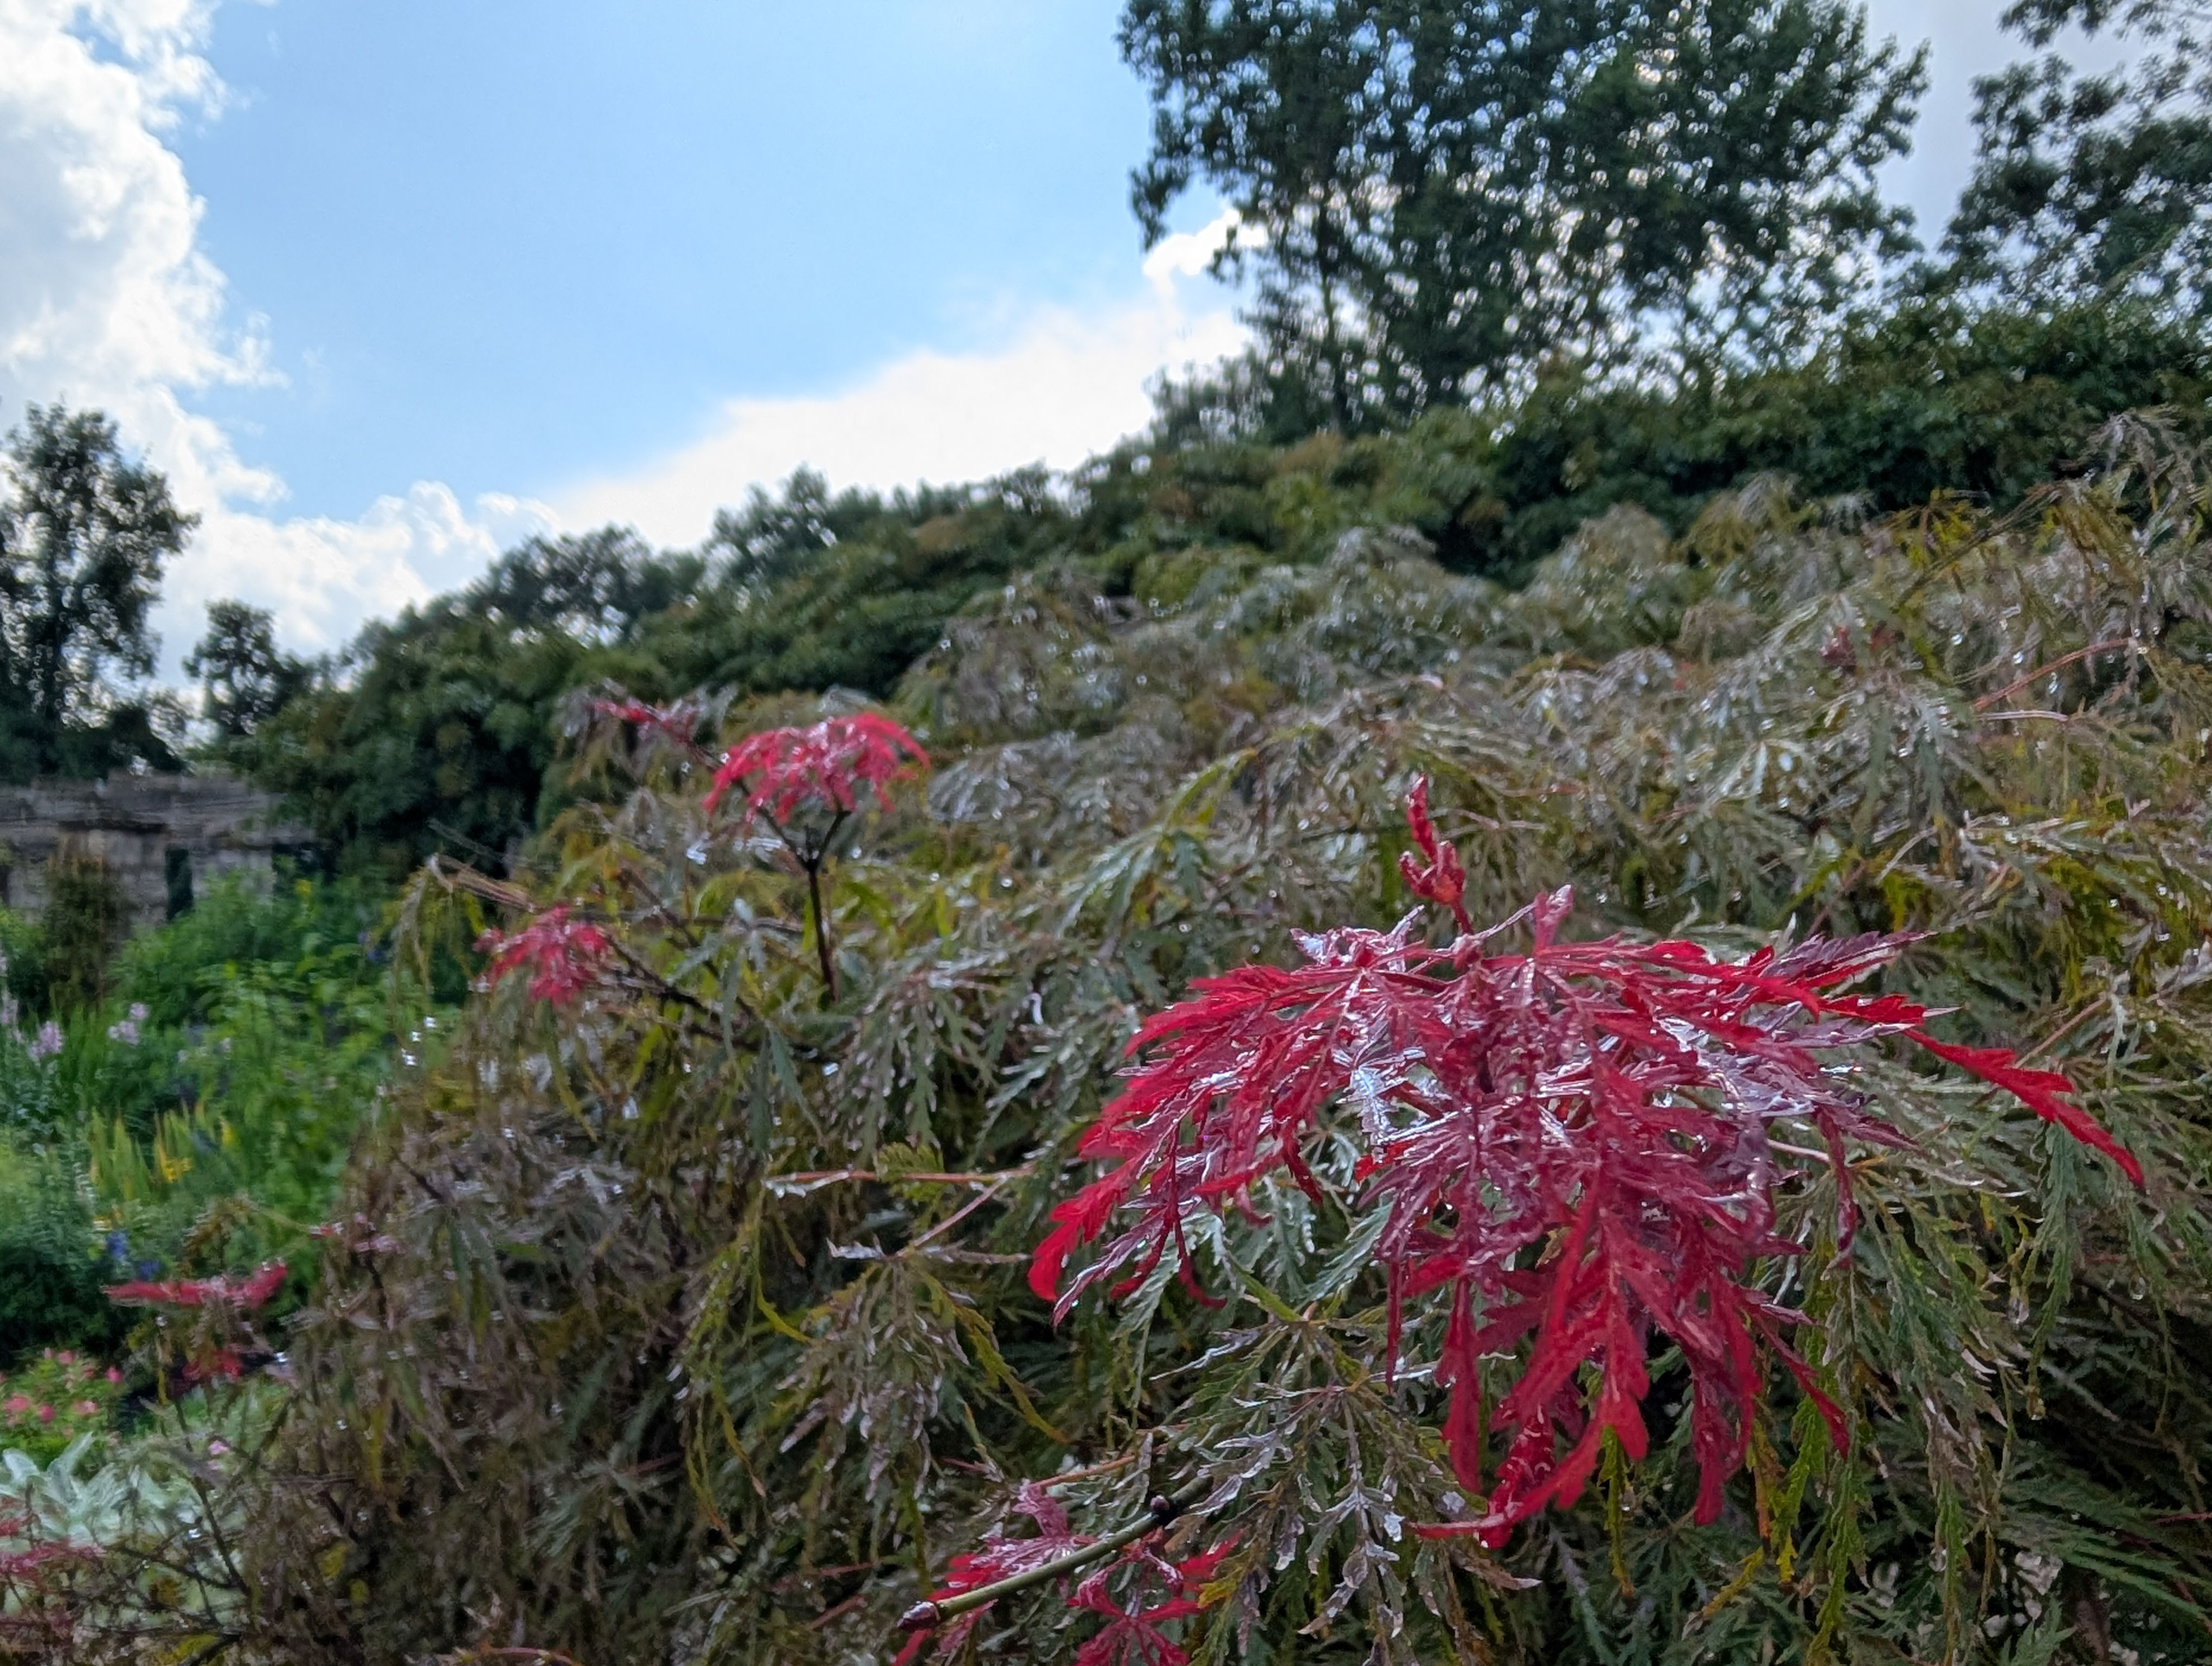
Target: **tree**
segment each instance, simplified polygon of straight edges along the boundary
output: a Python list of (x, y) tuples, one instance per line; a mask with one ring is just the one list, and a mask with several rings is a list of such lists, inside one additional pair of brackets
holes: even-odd
[(501, 556), (490, 571), (465, 592), (466, 603), (473, 612), (519, 629), (553, 629), (591, 642), (623, 641), (648, 615), (665, 610), (696, 593), (704, 573), (705, 562), (692, 555), (657, 556), (632, 530), (610, 526), (588, 533), (532, 538)]
[(1978, 162), (1946, 240), (1960, 278), (2052, 300), (2145, 299), (2171, 315), (2204, 320), (2212, 311), (2212, 65), (2206, 8), (2182, 0), (2022, 0), (2005, 14), (2005, 23), (2039, 49), (2069, 23), (2140, 41), (2147, 49), (2124, 70), (2084, 76), (2057, 53), (1977, 81)]
[(1133, 202), (1149, 243), (1164, 235), (1170, 204), (1200, 181), (1230, 201), (1254, 234), (1231, 242), (1220, 266), (1258, 271), (1255, 319), (1273, 362), (1313, 380), (1336, 427), (1348, 431), (1525, 380), (1548, 355), (1613, 362), (1647, 346), (1656, 329), (1686, 347), (1723, 345), (1771, 359), (1797, 349), (1863, 272), (1868, 257), (1902, 251), (1908, 216), (1879, 199), (1874, 170), (1905, 148), (1924, 60), (1869, 43), (1863, 9), (1835, 0), (1699, 0), (1674, 8), (1639, 0), (1131, 0), (1120, 31), (1123, 54), (1147, 82), (1155, 110), (1152, 153), (1133, 178)]
[(97, 411), (70, 413), (58, 406), (32, 406), (8, 443), (14, 495), (0, 509), (0, 610), (4, 610), (5, 681), (33, 730), (32, 746), (41, 769), (59, 769), (70, 755), (69, 732), (117, 727), (125, 698), (123, 681), (150, 674), (158, 645), (148, 623), (165, 561), (180, 552), (198, 518), (175, 508), (161, 474), (123, 455), (112, 422)]
[(203, 714), (226, 740), (247, 737), (308, 684), (313, 672), (306, 663), (276, 648), (271, 613), (237, 599), (223, 599), (208, 604), (208, 630), (182, 666), (187, 675), (201, 680), (204, 696)]

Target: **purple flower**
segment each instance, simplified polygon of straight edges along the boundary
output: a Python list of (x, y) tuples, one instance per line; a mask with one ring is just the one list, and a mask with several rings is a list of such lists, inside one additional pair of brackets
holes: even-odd
[(33, 1061), (46, 1059), (58, 1055), (64, 1048), (64, 1035), (58, 1025), (50, 1019), (43, 1023), (27, 1050)]

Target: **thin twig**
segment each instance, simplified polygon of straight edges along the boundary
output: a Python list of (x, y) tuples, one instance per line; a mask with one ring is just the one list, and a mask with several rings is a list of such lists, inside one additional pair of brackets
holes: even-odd
[(904, 1253), (918, 1249), (958, 1223), (993, 1198), (1006, 1182), (1002, 1181), (998, 1184), (986, 1188), (946, 1219), (909, 1243), (900, 1253)]
[(771, 1187), (812, 1189), (833, 1183), (854, 1183), (963, 1184), (994, 1187), (1009, 1181), (1027, 1177), (1032, 1170), (1028, 1164), (995, 1172), (919, 1171), (889, 1173), (858, 1169), (799, 1172), (767, 1177), (763, 1183)]
[(1974, 701), (1976, 712), (1984, 712), (2008, 696), (2026, 688), (2044, 676), (2098, 654), (2129, 648), (2141, 654), (2141, 644), (2133, 636), (2099, 641), (2060, 657), (2038, 667), (2002, 688)]

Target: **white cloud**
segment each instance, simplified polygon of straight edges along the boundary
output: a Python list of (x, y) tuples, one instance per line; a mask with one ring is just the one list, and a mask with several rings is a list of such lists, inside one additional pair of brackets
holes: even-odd
[(1207, 273), (1217, 256), (1233, 240), (1242, 248), (1251, 250), (1263, 248), (1268, 240), (1265, 226), (1245, 227), (1237, 209), (1225, 206), (1211, 222), (1194, 231), (1166, 234), (1146, 255), (1141, 270), (1158, 292), (1167, 297), (1175, 295), (1177, 277), (1194, 277)]
[(469, 576), (514, 532), (548, 524), (532, 507), (489, 498), (465, 512), (445, 486), (419, 483), (404, 497), (380, 499), (359, 521), (271, 516), (284, 494), (281, 479), (242, 460), (227, 433), (185, 403), (195, 390), (274, 381), (258, 328), (228, 325), (224, 278), (197, 246), (202, 206), (164, 136), (187, 115), (217, 113), (224, 90), (202, 52), (216, 0), (0, 0), (0, 427), (19, 419), (25, 403), (57, 401), (104, 409), (167, 476), (178, 502), (204, 516), (201, 530), (168, 575), (160, 617), (171, 671), (198, 635), (206, 600), (236, 594), (276, 609), (286, 640), (310, 649), (336, 646), (362, 622)]
[(1165, 283), (1147, 300), (1101, 313), (1036, 312), (1007, 329), (1005, 346), (959, 355), (921, 350), (896, 361), (843, 391), (822, 396), (731, 400), (707, 435), (671, 455), (622, 475), (590, 481), (554, 496), (556, 512), (573, 526), (624, 521), (661, 544), (693, 544), (708, 532), (715, 509), (742, 502), (747, 486), (779, 482), (803, 464), (825, 474), (835, 486), (968, 481), (1036, 462), (1067, 468), (1145, 425), (1151, 410), (1146, 384), (1164, 367), (1212, 361), (1242, 346), (1244, 331), (1224, 304), (1188, 307), (1177, 285)]

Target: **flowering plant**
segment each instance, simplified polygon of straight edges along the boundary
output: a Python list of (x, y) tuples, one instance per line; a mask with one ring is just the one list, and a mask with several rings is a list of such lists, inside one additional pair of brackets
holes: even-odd
[(13, 1373), (0, 1373), (0, 1448), (24, 1451), (38, 1464), (46, 1464), (82, 1435), (105, 1433), (123, 1380), (120, 1371), (74, 1351), (49, 1349)]

